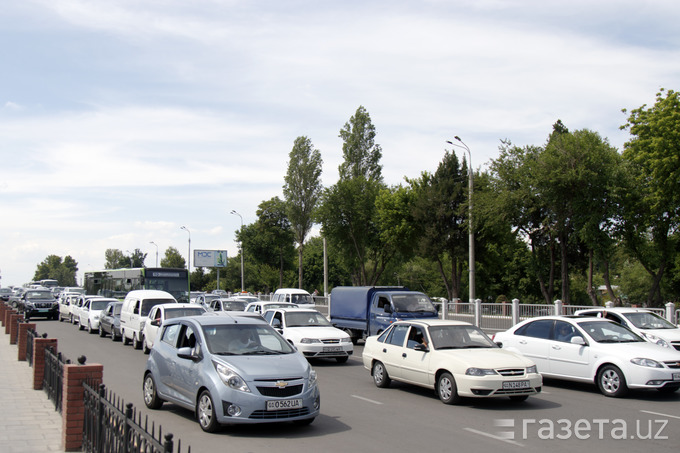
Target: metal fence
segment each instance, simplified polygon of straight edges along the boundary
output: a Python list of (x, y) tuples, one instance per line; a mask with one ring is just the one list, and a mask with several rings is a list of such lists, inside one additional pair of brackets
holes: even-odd
[[(84, 382), (84, 399), (85, 419), (84, 423), (82, 451), (87, 452), (130, 453), (181, 453), (181, 441), (178, 441), (176, 451), (174, 447), (173, 435), (169, 433), (164, 436), (160, 426), (156, 429), (155, 424), (151, 424), (150, 431), (148, 416), (144, 418), (143, 424), (141, 413), (137, 413), (131, 402), (126, 405), (109, 391), (107, 395), (106, 387), (102, 384), (96, 388)], [(192, 452), (189, 446), (187, 453)]]
[(47, 394), (48, 398), (54, 403), (56, 410), (62, 413), (63, 387), (63, 377), (64, 373), (63, 368), (65, 363), (70, 363), (70, 360), (64, 361), (61, 353), (55, 354), (54, 349), (50, 347), (45, 349), (45, 363), (43, 384), (43, 388)]
[(26, 355), (27, 353), (26, 358), (29, 365), (31, 368), (33, 365), (33, 360), (34, 340), (38, 335), (34, 329), (27, 329)]

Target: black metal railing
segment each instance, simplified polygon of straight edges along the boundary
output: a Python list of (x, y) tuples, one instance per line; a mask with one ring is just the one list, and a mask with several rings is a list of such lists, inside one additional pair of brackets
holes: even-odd
[(34, 343), (34, 339), (38, 337), (37, 331), (33, 329), (27, 329), (26, 354), (26, 358), (29, 365), (31, 368), (33, 365), (33, 357)]
[(70, 363), (70, 360), (64, 360), (62, 354), (60, 353), (55, 354), (53, 347), (47, 347), (45, 350), (45, 362), (43, 384), (43, 388), (47, 394), (48, 398), (53, 402), (57, 411), (62, 412), (63, 386), (63, 378), (64, 372), (63, 368), (65, 363)]
[[(181, 442), (178, 442), (176, 451), (174, 448), (173, 434), (163, 435), (161, 427), (157, 430), (153, 422), (149, 431), (148, 415), (142, 424), (142, 413), (137, 413), (131, 403), (125, 404), (111, 393), (107, 393), (105, 386), (101, 384), (96, 388), (87, 383), (83, 383), (84, 389), (84, 405), (85, 411), (82, 450), (84, 452), (139, 453), (181, 453)], [(192, 453), (189, 446), (187, 453)]]

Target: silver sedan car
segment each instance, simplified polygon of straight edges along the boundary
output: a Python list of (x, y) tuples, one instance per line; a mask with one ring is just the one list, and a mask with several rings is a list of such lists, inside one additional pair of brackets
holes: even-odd
[(302, 354), (294, 349), (278, 332), (261, 319), (233, 316), (225, 312), (224, 316), (205, 316), (176, 318), (165, 321), (148, 359), (143, 381), (143, 395), (146, 406), (158, 410), (166, 401), (194, 411), (203, 431), (213, 432), (226, 424), (248, 424), (290, 421), (302, 425), (310, 424), (320, 412), (320, 398), (316, 373)]

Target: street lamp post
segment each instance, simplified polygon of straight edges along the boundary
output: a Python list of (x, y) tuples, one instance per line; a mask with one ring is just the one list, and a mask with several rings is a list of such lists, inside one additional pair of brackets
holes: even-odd
[[(240, 244), (241, 266), (241, 291), (245, 291), (244, 280), (244, 253), (242, 240), (241, 238)], [(239, 213), (234, 210), (233, 210), (229, 213), (239, 216), (239, 217), (241, 221), (241, 233), (243, 233), (243, 217)]]
[(465, 149), (468, 154), (469, 177), (468, 178), (469, 211), (468, 215), (469, 221), (469, 295), (470, 303), (474, 303), (475, 297), (475, 259), (474, 240), (473, 217), (473, 172), (471, 162), (471, 152), (468, 146), (461, 140), (459, 136), (454, 136), (455, 139), (463, 145), (461, 146), (449, 141), (446, 143)]
[(153, 241), (150, 241), (150, 244), (153, 244), (156, 248), (156, 267), (158, 267), (158, 263), (159, 253), (158, 245)]
[(188, 276), (187, 274), (188, 286), (188, 292), (187, 296), (188, 298), (187, 302), (191, 302), (190, 280), (190, 276), (191, 248), (191, 237), (189, 229), (182, 225), (181, 229), (186, 230), (189, 236), (188, 243), (188, 263), (187, 268)]

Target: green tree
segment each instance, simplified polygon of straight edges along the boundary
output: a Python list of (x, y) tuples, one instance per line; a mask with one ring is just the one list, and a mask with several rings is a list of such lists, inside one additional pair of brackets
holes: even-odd
[[(118, 249), (107, 249), (105, 252), (105, 269), (115, 269), (127, 267), (130, 267), (130, 263), (129, 259), (125, 257), (124, 253)], [(127, 264), (125, 263), (127, 259)]]
[(304, 243), (313, 225), (313, 215), (320, 197), (322, 189), (321, 181), (322, 161), (320, 151), (313, 148), (311, 140), (306, 137), (298, 137), (295, 141), (289, 156), (288, 168), (283, 188), (283, 192), (287, 206), (288, 219), (295, 236), (295, 240), (298, 245), (298, 287), (302, 289), (303, 281), (303, 253)]
[(385, 188), (382, 180), (380, 159), (382, 155), (380, 146), (374, 143), (375, 129), (369, 115), (363, 107), (359, 107), (354, 115), (342, 128), (339, 135), (343, 140), (343, 151), (344, 161), (339, 167), (339, 181), (334, 185), (324, 190), (318, 214), (323, 236), (344, 252), (345, 265), (352, 270), (353, 282), (360, 285), (371, 285), (378, 281), (393, 251), (383, 247), (377, 222), (376, 200), (381, 190)]
[(179, 250), (171, 246), (166, 249), (164, 256), (160, 262), (160, 266), (164, 268), (186, 268), (186, 262), (184, 258), (179, 251)]
[(629, 129), (632, 139), (624, 144), (623, 158), (629, 163), (630, 177), (634, 185), (635, 190), (626, 194), (621, 225), (621, 229), (627, 248), (640, 262), (652, 279), (646, 300), (648, 305), (659, 305), (663, 302), (662, 281), (667, 268), (673, 267), (680, 244), (680, 192), (677, 187), (680, 180), (680, 96), (678, 92), (661, 90), (657, 95), (655, 104), (649, 108), (645, 105), (631, 111), (627, 122), (621, 129)]
[(76, 274), (78, 270), (78, 264), (71, 256), (67, 256), (63, 259), (56, 255), (48, 255), (37, 267), (33, 280), (37, 281), (45, 279), (54, 279), (58, 281), (59, 286), (76, 286)]
[(447, 292), (448, 299), (460, 298), (463, 266), (468, 249), (468, 239), (467, 191), (468, 171), (464, 160), (461, 166), (455, 154), (447, 151), (434, 174), (423, 172), (418, 179), (408, 180), (415, 194), (412, 209), (415, 224), (419, 226), (417, 250), (420, 256), (434, 260)]

